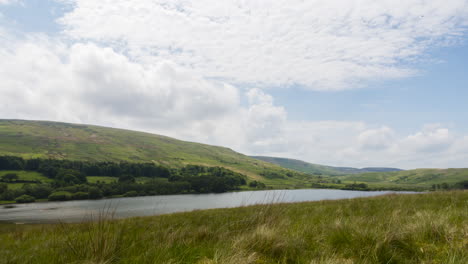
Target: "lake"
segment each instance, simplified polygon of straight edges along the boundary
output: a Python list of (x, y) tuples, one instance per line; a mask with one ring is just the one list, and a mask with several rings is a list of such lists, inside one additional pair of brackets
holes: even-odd
[(43, 202), (28, 204), (15, 204), (16, 208), (8, 208), (0, 205), (0, 221), (20, 223), (42, 223), (65, 222), (80, 222), (94, 219), (105, 210), (112, 211), (115, 218), (156, 215), (205, 209), (240, 207), (248, 205), (272, 203), (285, 203), (311, 201), (343, 199), (376, 196), (391, 193), (409, 193), (407, 192), (375, 191), (356, 191), (325, 189), (301, 189), (299, 190), (276, 190), (235, 192), (215, 194), (195, 194), (151, 196), (94, 200), (88, 200), (57, 202)]

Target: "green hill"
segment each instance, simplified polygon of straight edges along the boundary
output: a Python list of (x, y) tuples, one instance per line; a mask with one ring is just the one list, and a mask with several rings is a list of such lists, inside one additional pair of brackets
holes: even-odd
[(338, 175), (353, 174), (363, 173), (370, 172), (382, 172), (397, 171), (401, 171), (400, 169), (392, 168), (363, 168), (361, 169), (349, 167), (336, 167), (316, 164), (310, 163), (304, 161), (293, 159), (275, 157), (259, 156), (250, 156), (253, 158), (276, 164), (282, 167), (286, 168), (291, 169), (305, 173), (314, 174), (319, 174), (334, 176)]
[(406, 187), (410, 186), (415, 187), (429, 187), (435, 184), (441, 184), (446, 183), (450, 185), (459, 182), (468, 180), (468, 169), (416, 169), (412, 170), (393, 172), (366, 173), (353, 175), (342, 176), (338, 177), (344, 182), (353, 182), (368, 183), (371, 187), (372, 185), (399, 186)]
[(264, 179), (265, 172), (273, 172), (284, 174), (287, 170), (273, 164), (251, 158), (227, 148), (183, 141), (164, 136), (141, 132), (112, 128), (96, 126), (43, 121), (5, 120), (0, 120), (0, 155), (7, 155), (20, 156), (24, 158), (46, 158), (93, 161), (119, 161), (142, 162), (152, 161), (159, 164), (174, 167), (178, 167), (188, 164), (196, 164), (210, 166), (221, 166), (245, 174), (253, 179)]

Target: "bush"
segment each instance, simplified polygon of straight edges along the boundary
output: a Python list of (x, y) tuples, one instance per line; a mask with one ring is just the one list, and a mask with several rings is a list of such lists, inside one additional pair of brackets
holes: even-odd
[(30, 203), (35, 202), (35, 197), (28, 195), (22, 195), (20, 196), (15, 199), (16, 203)]
[(72, 196), (73, 195), (69, 192), (63, 191), (59, 191), (57, 192), (53, 192), (53, 193), (49, 195), (48, 200), (51, 201), (64, 201), (71, 200)]
[(18, 180), (19, 178), (17, 174), (15, 173), (9, 173), (4, 175), (0, 178), (5, 182), (13, 182)]
[(88, 197), (91, 199), (99, 199), (103, 197), (103, 195), (100, 189), (96, 187), (90, 187), (88, 191), (89, 195)]
[(73, 193), (71, 197), (74, 200), (84, 200), (89, 198), (89, 194), (86, 192), (75, 192), (77, 193)]
[(138, 192), (136, 191), (131, 191), (127, 192), (122, 196), (127, 197), (134, 197), (138, 196)]
[(249, 183), (249, 187), (255, 188), (262, 189), (266, 188), (266, 185), (263, 183), (259, 181), (253, 181)]
[(468, 189), (468, 180), (464, 181), (458, 182), (455, 184), (456, 188), (463, 189)]

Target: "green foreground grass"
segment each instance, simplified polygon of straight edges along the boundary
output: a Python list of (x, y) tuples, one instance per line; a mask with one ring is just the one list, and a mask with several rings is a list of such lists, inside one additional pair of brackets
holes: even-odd
[(407, 195), (389, 195), (380, 197), (333, 201), (255, 206), (231, 209), (219, 209), (150, 217), (135, 218), (120, 220), (106, 220), (102, 218), (98, 221), (89, 223), (54, 225), (18, 225), (0, 224), (0, 263), (236, 263), (447, 263), (468, 263), (468, 192), (454, 191)]

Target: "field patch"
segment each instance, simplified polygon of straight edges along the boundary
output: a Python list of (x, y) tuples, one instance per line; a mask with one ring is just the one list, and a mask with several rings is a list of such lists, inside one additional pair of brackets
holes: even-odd
[(40, 173), (31, 171), (20, 171), (8, 170), (6, 171), (0, 171), (0, 178), (5, 175), (10, 173), (17, 174), (19, 178), (19, 180), (26, 181), (40, 181), (41, 183), (45, 183), (53, 181)]
[(99, 176), (87, 176), (86, 178), (89, 183), (93, 183), (102, 182), (107, 184), (108, 183), (117, 182), (118, 180), (118, 178), (117, 177)]

